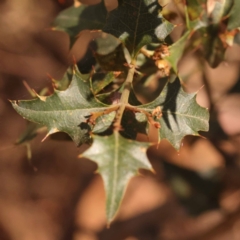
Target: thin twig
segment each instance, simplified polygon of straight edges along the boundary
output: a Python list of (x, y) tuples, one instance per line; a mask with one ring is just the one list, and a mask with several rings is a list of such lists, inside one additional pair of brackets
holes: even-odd
[(127, 104), (128, 104), (129, 94), (130, 96), (131, 87), (135, 71), (135, 65), (133, 64), (134, 65), (130, 67), (128, 73), (126, 80), (124, 84), (124, 88), (119, 102), (120, 106), (118, 110), (115, 118), (114, 129), (115, 131), (119, 131), (121, 128), (121, 122), (123, 114)]

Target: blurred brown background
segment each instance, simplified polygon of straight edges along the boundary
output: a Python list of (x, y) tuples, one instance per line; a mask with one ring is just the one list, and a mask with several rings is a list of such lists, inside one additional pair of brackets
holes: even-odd
[[(78, 148), (72, 142), (47, 140), (41, 144), (42, 134), (31, 141), (32, 156), (31, 163), (27, 158), (26, 147), (13, 145), (28, 124), (12, 108), (8, 99), (30, 99), (30, 95), (24, 86), (23, 79), (37, 92), (46, 87), (51, 88), (51, 81), (47, 78), (48, 73), (56, 79), (60, 79), (74, 57), (79, 61), (87, 50), (82, 36), (69, 53), (68, 46), (68, 37), (63, 33), (48, 30), (59, 11), (71, 5), (73, 1), (55, 0), (0, 0), (0, 7), (0, 240), (98, 240), (137, 240), (214, 240), (240, 240), (240, 89), (240, 77), (239, 72), (240, 48), (235, 45), (227, 50), (226, 59), (217, 69), (210, 69), (207, 64), (203, 67), (204, 71), (199, 70), (197, 60), (191, 55), (184, 57), (180, 64), (180, 73), (186, 84), (186, 90), (190, 92), (198, 91), (198, 101), (200, 105), (211, 108), (210, 132), (203, 135), (207, 138), (185, 137), (179, 154), (167, 142), (162, 141), (159, 147), (154, 146), (149, 151), (149, 157), (157, 174), (144, 171), (130, 182), (117, 218), (110, 229), (106, 229), (105, 214), (105, 197), (101, 177), (93, 173), (97, 167), (93, 162), (76, 157), (86, 146)], [(118, 2), (109, 0), (106, 5), (110, 8)], [(173, 35), (176, 39), (180, 33), (176, 31)], [(85, 4), (98, 2), (85, 0)]]

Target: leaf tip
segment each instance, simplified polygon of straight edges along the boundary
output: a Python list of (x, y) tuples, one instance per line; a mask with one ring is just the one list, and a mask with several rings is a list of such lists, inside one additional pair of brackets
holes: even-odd
[(8, 101), (12, 104), (13, 108), (17, 107), (18, 105), (18, 100), (12, 100), (8, 99)]
[(32, 97), (36, 97), (36, 96), (35, 92), (34, 92), (25, 80), (23, 80), (23, 84), (26, 89)]
[(58, 132), (60, 131), (56, 128), (54, 128), (50, 130), (49, 131), (46, 135), (42, 140), (41, 142), (44, 142), (48, 137), (49, 136), (54, 133)]
[(47, 30), (52, 31), (57, 31), (58, 30), (57, 27), (49, 27), (51, 28), (47, 28), (44, 30), (49, 31)]
[(37, 98), (44, 102), (46, 101), (47, 97), (46, 96), (42, 96), (37, 93), (33, 88), (32, 91)]
[(207, 138), (199, 134), (198, 137), (203, 138), (201, 139), (207, 140)]
[(75, 75), (76, 74), (77, 66), (77, 61), (75, 56), (73, 55), (72, 54), (73, 68), (73, 74)]
[(81, 6), (81, 3), (78, 1), (74, 1), (74, 7), (77, 8)]
[(154, 174), (156, 174), (156, 172), (151, 166), (150, 171)]
[(110, 228), (111, 222), (107, 222), (106, 227), (108, 230)]

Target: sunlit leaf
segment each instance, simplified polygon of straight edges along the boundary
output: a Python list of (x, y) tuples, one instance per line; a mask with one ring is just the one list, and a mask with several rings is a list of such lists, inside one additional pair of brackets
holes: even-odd
[(159, 96), (159, 97), (152, 102), (148, 104), (140, 106), (138, 107), (152, 113), (152, 111), (158, 107), (162, 108), (161, 109), (162, 115), (160, 118), (156, 117), (155, 121), (159, 122), (161, 126), (158, 131), (159, 131), (159, 139), (167, 139), (178, 151), (180, 147), (182, 138), (187, 135), (199, 135), (198, 131), (208, 131), (208, 126), (209, 114), (206, 108), (199, 106), (196, 101), (196, 93), (189, 94), (185, 92), (182, 88), (178, 79), (177, 79), (172, 83), (168, 83)]
[(175, 73), (179, 72), (178, 71), (177, 65), (183, 54), (186, 46), (187, 39), (189, 36), (190, 32), (188, 30), (181, 38), (172, 45), (169, 48), (170, 55), (167, 57), (166, 58), (171, 65)]
[[(93, 113), (104, 111), (109, 106), (99, 102), (91, 93), (88, 81), (84, 81), (84, 75), (81, 75), (77, 68), (75, 67), (71, 82), (68, 88), (64, 91), (55, 90), (51, 96), (45, 97), (40, 96), (37, 99), (24, 101), (13, 101), (12, 104), (15, 110), (27, 120), (47, 126), (48, 130), (48, 135), (58, 132), (66, 132), (74, 141), (78, 145), (89, 142), (90, 138), (89, 134), (91, 127), (87, 122), (88, 117)], [(97, 121), (94, 129), (97, 131), (103, 131), (108, 128), (111, 124), (115, 114), (113, 111), (111, 114), (101, 116)]]

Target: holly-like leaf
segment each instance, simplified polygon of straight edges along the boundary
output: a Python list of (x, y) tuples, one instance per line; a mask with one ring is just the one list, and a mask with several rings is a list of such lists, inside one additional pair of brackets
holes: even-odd
[(55, 88), (58, 90), (63, 90), (67, 89), (67, 88), (69, 85), (72, 79), (73, 71), (73, 69), (72, 68), (68, 68), (66, 72), (64, 74), (61, 80), (56, 80), (52, 78), (51, 79)]
[[(48, 130), (48, 135), (58, 132), (66, 132), (78, 146), (79, 145), (90, 141), (89, 132), (92, 129), (86, 121), (92, 113), (104, 111), (110, 107), (100, 102), (92, 95), (89, 84), (89, 81), (84, 81), (84, 75), (81, 74), (75, 65), (75, 69), (73, 73), (71, 82), (68, 88), (64, 91), (54, 90), (54, 93), (50, 96), (39, 96), (37, 99), (24, 101), (13, 101), (12, 104), (16, 111), (27, 120), (47, 126)], [(106, 130), (111, 124), (116, 112), (112, 112), (107, 115), (103, 115), (97, 119), (94, 131), (99, 132)]]
[(108, 16), (106, 24), (103, 29), (103, 31), (111, 34), (122, 40), (132, 56), (135, 57), (138, 52), (143, 46), (148, 44), (154, 42), (154, 43), (163, 42), (166, 37), (173, 29), (174, 25), (164, 19), (160, 13), (162, 9), (157, 0), (118, 0), (118, 7), (110, 12)]
[(162, 117), (156, 117), (154, 120), (160, 123), (161, 127), (159, 129), (159, 139), (166, 139), (178, 150), (180, 149), (181, 141), (185, 135), (199, 135), (198, 131), (208, 131), (208, 126), (209, 112), (204, 108), (198, 105), (196, 101), (196, 93), (189, 94), (184, 91), (181, 86), (179, 79), (177, 79), (173, 82), (167, 84), (157, 99), (150, 103), (145, 105), (138, 106), (146, 111), (151, 112), (158, 107), (161, 107)]
[(146, 143), (129, 140), (122, 137), (117, 131), (113, 135), (104, 137), (96, 136), (94, 138), (93, 144), (87, 151), (83, 153), (82, 157), (88, 158), (94, 161), (98, 164), (98, 171), (102, 176), (104, 183), (106, 194), (106, 211), (108, 223), (112, 221), (116, 214), (119, 207), (125, 191), (127, 185), (129, 181), (133, 176), (137, 174), (139, 168), (145, 168), (150, 170), (151, 166), (147, 158), (146, 153), (147, 149), (150, 145)]
[(107, 11), (107, 10), (105, 6), (104, 1), (102, 1), (98, 4), (89, 6), (84, 4), (79, 3), (77, 6), (74, 5), (66, 9), (59, 14), (56, 18), (53, 23), (53, 30), (61, 31), (65, 32), (69, 35), (70, 41), (70, 46), (73, 46), (80, 32), (84, 30), (97, 30), (102, 29), (106, 21)]

